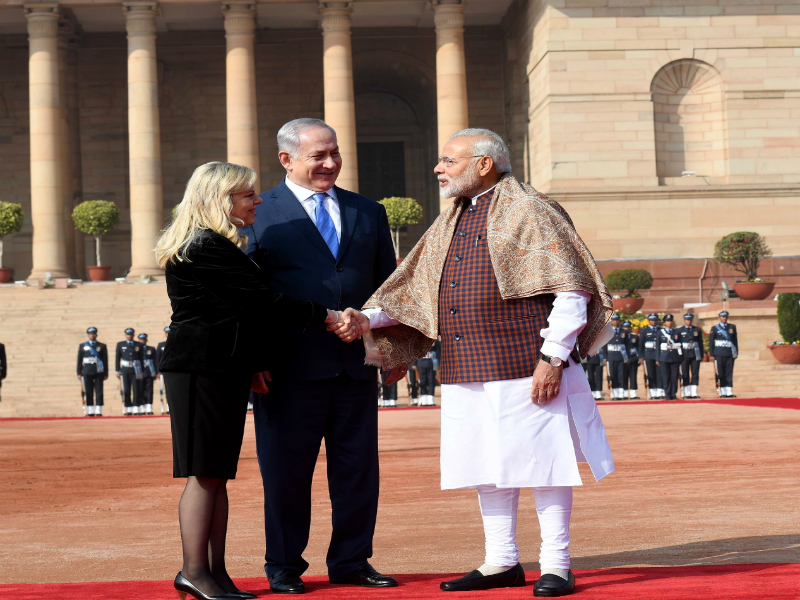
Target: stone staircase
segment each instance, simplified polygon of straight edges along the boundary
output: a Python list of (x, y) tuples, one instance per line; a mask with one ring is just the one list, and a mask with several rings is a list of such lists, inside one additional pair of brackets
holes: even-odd
[[(150, 344), (154, 346), (163, 339), (163, 329), (169, 322), (171, 312), (164, 284), (85, 284), (75, 288), (42, 290), (28, 287), (0, 286), (0, 342), (5, 343), (9, 367), (9, 377), (3, 382), (0, 417), (81, 416), (80, 384), (76, 376), (76, 357), (78, 344), (86, 339), (85, 330), (89, 325), (99, 328), (99, 340), (109, 345), (109, 358), (112, 372), (105, 384), (105, 415), (118, 415), (122, 414), (117, 380), (113, 373), (114, 350), (116, 343), (124, 338), (123, 329), (130, 327), (150, 335)], [(796, 397), (800, 391), (800, 365), (777, 365), (773, 360), (752, 351), (736, 362), (734, 377), (734, 392), (741, 397)], [(701, 368), (701, 391), (704, 398), (715, 397), (713, 366), (705, 362)], [(639, 369), (640, 395), (644, 397), (643, 369)], [(404, 385), (400, 385), (400, 396), (405, 397)]]

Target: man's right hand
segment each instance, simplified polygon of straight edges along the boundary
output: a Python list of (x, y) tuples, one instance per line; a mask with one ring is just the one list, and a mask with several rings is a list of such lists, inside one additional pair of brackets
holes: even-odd
[(118, 372), (117, 371), (116, 376), (119, 380), (121, 378), (121, 374)]
[(370, 322), (368, 317), (356, 309), (348, 308), (341, 314), (341, 318), (338, 321), (328, 325), (327, 330), (335, 333), (343, 341), (348, 343), (360, 338), (370, 329)]

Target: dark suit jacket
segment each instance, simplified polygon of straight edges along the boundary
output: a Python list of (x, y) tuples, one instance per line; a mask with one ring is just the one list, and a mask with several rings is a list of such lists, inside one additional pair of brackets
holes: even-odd
[(4, 379), (7, 375), (7, 366), (5, 348), (3, 344), (0, 344), (0, 380)]
[[(396, 262), (385, 207), (363, 196), (335, 187), (343, 223), (338, 256), (334, 257), (311, 219), (283, 180), (278, 186), (262, 194), (263, 203), (258, 208), (254, 225), (241, 230), (249, 236), (247, 254), (259, 264), (271, 287), (277, 292), (310, 299), (333, 309), (360, 308), (396, 267)], [(295, 380), (318, 380), (332, 378), (344, 372), (356, 379), (376, 381), (375, 368), (364, 365), (364, 348), (360, 340), (347, 345), (323, 328), (287, 337), (282, 356), (271, 369), (273, 377)]]
[(326, 306), (306, 300), (298, 300), (273, 291), (263, 279), (258, 267), (233, 243), (222, 235), (209, 231), (203, 231), (187, 255), (188, 261), (171, 263), (166, 266), (166, 284), (173, 311), (170, 331), (159, 366), (159, 371), (218, 373), (247, 372), (253, 373), (271, 368), (271, 353), (278, 349), (286, 332), (318, 329), (330, 335), (322, 326), (327, 315)]

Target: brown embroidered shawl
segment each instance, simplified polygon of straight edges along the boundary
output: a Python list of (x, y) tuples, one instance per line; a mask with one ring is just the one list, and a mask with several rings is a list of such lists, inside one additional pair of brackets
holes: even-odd
[[(503, 298), (512, 299), (565, 291), (583, 291), (593, 295), (588, 307), (587, 324), (579, 336), (578, 343), (581, 355), (585, 355), (612, 314), (612, 299), (591, 253), (576, 231), (568, 214), (558, 203), (538, 192), (530, 185), (518, 182), (511, 174), (505, 174), (497, 185), (488, 216), (487, 241), (495, 275)], [(460, 214), (470, 201), (462, 198), (443, 211), (396, 270), (368, 301), (364, 308), (381, 308), (402, 324), (371, 331), (385, 370), (414, 361), (424, 356), (438, 336), (438, 302), (440, 281), (444, 263)]]

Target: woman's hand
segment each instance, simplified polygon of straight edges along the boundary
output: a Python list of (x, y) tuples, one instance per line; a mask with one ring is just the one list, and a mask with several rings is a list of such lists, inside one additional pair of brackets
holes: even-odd
[(347, 308), (343, 313), (339, 313), (339, 318), (333, 323), (328, 324), (327, 330), (333, 332), (343, 341), (348, 343), (361, 338), (364, 333), (369, 330), (370, 326), (369, 318), (358, 310), (351, 308)]
[(251, 378), (251, 390), (257, 393), (266, 394), (270, 391), (266, 383), (272, 381), (270, 371), (265, 371), (263, 372), (258, 372), (253, 374)]

